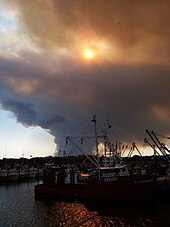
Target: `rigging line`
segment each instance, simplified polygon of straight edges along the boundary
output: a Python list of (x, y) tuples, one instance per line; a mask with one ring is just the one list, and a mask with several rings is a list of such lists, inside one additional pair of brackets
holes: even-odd
[(121, 155), (123, 156), (128, 147), (128, 145), (125, 145), (124, 150), (123, 150)]
[(157, 136), (156, 135), (152, 129), (151, 133), (152, 133), (159, 144), (161, 149), (162, 150), (167, 154), (165, 151), (165, 150), (169, 152), (170, 153), (169, 149), (165, 146), (165, 144), (160, 141), (159, 140)]
[(170, 137), (169, 136), (165, 136), (160, 134), (156, 132), (157, 135), (166, 139), (170, 139)]
[(72, 138), (67, 137), (68, 140), (75, 146), (76, 146), (76, 148), (88, 158), (97, 168), (98, 166), (98, 164), (96, 163), (85, 153), (74, 143), (75, 142), (70, 139)]
[[(92, 153), (91, 151), (90, 154), (91, 156), (92, 154), (92, 157), (97, 164), (97, 159)], [(88, 150), (90, 151), (91, 150), (90, 145), (86, 144), (86, 141), (84, 141), (85, 145), (86, 145)], [(89, 153), (88, 152), (88, 154), (89, 154)]]
[(84, 130), (82, 134), (85, 135), (86, 133), (89, 129), (91, 125), (91, 122), (89, 122), (89, 123), (85, 129)]

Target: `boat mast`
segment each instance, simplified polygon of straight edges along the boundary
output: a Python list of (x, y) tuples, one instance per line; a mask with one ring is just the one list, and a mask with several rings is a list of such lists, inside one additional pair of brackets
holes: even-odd
[(92, 120), (90, 120), (94, 123), (95, 129), (95, 138), (96, 146), (97, 160), (98, 169), (99, 179), (100, 181), (100, 165), (99, 158), (98, 143), (97, 128), (96, 119), (96, 115), (94, 115)]

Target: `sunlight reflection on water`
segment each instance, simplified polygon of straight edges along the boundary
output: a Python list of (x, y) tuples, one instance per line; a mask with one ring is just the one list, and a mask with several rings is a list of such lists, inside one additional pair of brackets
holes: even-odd
[(39, 200), (35, 200), (34, 195), (34, 187), (37, 183), (35, 180), (30, 182), (24, 182), (19, 184), (5, 185), (0, 185), (0, 227), (12, 226), (21, 227), (29, 226), (42, 227), (50, 226), (65, 227), (94, 227), (98, 226), (109, 227), (113, 226), (118, 227), (118, 226), (122, 227), (159, 226), (164, 221), (164, 226), (169, 226), (168, 214), (168, 210), (169, 204), (167, 204), (167, 208), (163, 203), (161, 205), (159, 204), (156, 211), (147, 213), (143, 212), (136, 212), (140, 208), (135, 206), (135, 212), (130, 212), (129, 211), (128, 207), (117, 212), (117, 208), (113, 203), (112, 207), (95, 207), (75, 202), (70, 203), (66, 202)]

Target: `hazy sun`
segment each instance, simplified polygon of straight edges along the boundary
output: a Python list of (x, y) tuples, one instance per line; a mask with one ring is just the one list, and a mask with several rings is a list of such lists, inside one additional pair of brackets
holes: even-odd
[(83, 55), (84, 58), (88, 60), (93, 59), (95, 57), (95, 53), (91, 50), (86, 50)]

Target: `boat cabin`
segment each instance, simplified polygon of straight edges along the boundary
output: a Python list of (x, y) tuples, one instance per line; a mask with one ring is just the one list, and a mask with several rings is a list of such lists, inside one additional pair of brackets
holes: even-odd
[(105, 181), (116, 181), (118, 177), (122, 177), (129, 176), (129, 172), (126, 165), (116, 165), (113, 167), (101, 167), (100, 170), (100, 175), (102, 180)]

